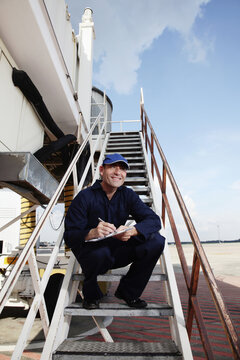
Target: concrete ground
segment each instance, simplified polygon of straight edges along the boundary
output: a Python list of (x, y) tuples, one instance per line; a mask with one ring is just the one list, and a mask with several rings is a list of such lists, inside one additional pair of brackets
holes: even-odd
[[(240, 243), (220, 243), (218, 244), (203, 244), (203, 247), (209, 261), (211, 267), (216, 278), (221, 281), (235, 286), (240, 288), (240, 263), (239, 259), (240, 251)], [(27, 313), (27, 312), (21, 309), (11, 309), (9, 308), (4, 310), (0, 317), (0, 328), (5, 330), (0, 332), (0, 360), (10, 359), (10, 355), (18, 338)], [(70, 337), (75, 337), (80, 339), (95, 332), (95, 325), (91, 317), (84, 318), (80, 318), (74, 318), (72, 323)], [(36, 358), (37, 354), (35, 353), (35, 357), (31, 357), (31, 350), (41, 348), (42, 344), (43, 336), (41, 329), (40, 319), (36, 319), (30, 336), (31, 342), (28, 347), (29, 355), (22, 357), (23, 360), (31, 358)], [(179, 261), (175, 245), (169, 245), (172, 260), (176, 273), (181, 272)], [(192, 245), (184, 244), (183, 247), (187, 262), (190, 267), (192, 265), (193, 249)], [(106, 326), (111, 322), (111, 318), (105, 318)], [(41, 349), (38, 353), (40, 359)]]
[[(202, 244), (210, 265), (214, 274), (217, 279), (230, 284), (240, 287), (240, 242), (236, 243), (210, 243)], [(176, 272), (180, 269), (179, 260), (177, 252), (175, 245), (170, 245), (169, 247), (173, 264)], [(193, 251), (193, 246), (190, 244), (184, 244), (183, 247), (186, 258), (187, 264), (192, 267)]]

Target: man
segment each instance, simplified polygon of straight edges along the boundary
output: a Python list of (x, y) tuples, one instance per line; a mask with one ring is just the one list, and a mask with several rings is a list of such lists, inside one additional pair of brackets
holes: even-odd
[[(66, 215), (64, 240), (72, 250), (80, 264), (85, 277), (83, 285), (83, 292), (84, 298), (83, 307), (87, 309), (94, 309), (99, 307), (99, 301), (103, 296), (97, 282), (97, 276), (115, 268), (123, 267), (131, 264), (127, 274), (123, 276), (115, 293), (116, 297), (125, 301), (129, 307), (143, 308), (148, 305), (140, 297), (163, 250), (165, 239), (159, 233), (161, 223), (159, 218), (139, 197), (133, 190), (123, 186), (129, 166), (127, 160), (118, 153), (107, 155), (100, 167), (101, 180), (97, 180), (93, 185), (79, 192), (72, 202)], [(96, 241), (96, 239), (108, 236), (114, 232), (119, 232), (127, 228), (125, 224), (131, 214), (136, 223), (130, 230)]]

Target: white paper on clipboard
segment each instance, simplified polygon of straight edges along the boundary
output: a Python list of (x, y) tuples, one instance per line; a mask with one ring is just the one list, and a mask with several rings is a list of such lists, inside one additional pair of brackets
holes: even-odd
[(133, 226), (131, 226), (123, 230), (119, 231), (115, 231), (103, 237), (91, 239), (89, 240), (85, 240), (85, 242), (95, 242), (100, 241), (113, 236), (123, 233), (132, 229), (133, 229)]

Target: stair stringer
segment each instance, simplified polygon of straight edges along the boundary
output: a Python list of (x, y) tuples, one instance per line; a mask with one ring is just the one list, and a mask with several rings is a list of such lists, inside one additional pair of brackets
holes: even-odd
[(73, 282), (72, 278), (72, 274), (79, 272), (80, 267), (76, 260), (74, 255), (71, 253), (66, 274), (65, 274), (63, 282), (58, 298), (54, 313), (48, 333), (41, 356), (41, 360), (48, 360), (52, 359), (52, 354), (61, 343), (67, 338), (71, 320), (71, 316), (64, 316), (64, 308), (75, 299), (79, 283), (78, 281)]
[[(189, 360), (193, 359), (189, 338), (187, 333), (185, 321), (180, 298), (178, 290), (175, 276), (168, 245), (167, 238), (165, 242), (165, 247), (160, 259), (160, 264), (164, 273), (167, 273), (168, 281), (164, 282), (167, 296), (168, 303), (173, 307), (174, 311), (174, 316), (170, 317), (169, 319), (172, 338), (175, 342), (179, 349), (182, 353), (184, 359)], [(152, 206), (155, 212), (161, 217), (160, 207), (157, 198), (154, 182), (152, 176), (147, 154), (144, 143), (144, 141), (141, 131), (140, 136), (142, 144), (142, 147), (146, 165), (149, 182), (149, 186), (151, 190), (153, 202)], [(164, 236), (164, 228), (160, 231)]]

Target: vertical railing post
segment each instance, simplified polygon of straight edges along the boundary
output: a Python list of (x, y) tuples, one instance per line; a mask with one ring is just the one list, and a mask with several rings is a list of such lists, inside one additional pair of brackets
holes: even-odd
[(81, 143), (82, 135), (82, 129), (83, 117), (82, 113), (79, 113), (79, 121), (77, 131), (77, 143), (79, 144)]
[(153, 159), (154, 153), (154, 140), (152, 132), (151, 133), (151, 143), (150, 147), (151, 157), (151, 170), (152, 176), (154, 179), (154, 163)]
[(72, 173), (73, 179), (74, 194), (74, 198), (77, 195), (78, 191), (78, 182), (77, 169), (76, 164), (74, 164)]
[[(106, 94), (105, 90), (104, 92), (104, 104), (103, 102), (104, 110), (104, 114), (103, 123), (106, 123), (107, 121), (108, 116), (107, 109)], [(106, 134), (107, 130), (107, 123), (106, 126), (104, 128), (104, 134)], [(99, 126), (99, 132), (100, 134), (100, 130), (101, 126)], [(100, 123), (101, 125), (101, 122)]]
[(140, 110), (140, 114), (141, 126), (141, 130), (142, 134), (144, 134), (144, 130), (143, 119), (143, 110), (141, 105)]
[(198, 284), (200, 265), (200, 263), (196, 253), (196, 251), (194, 251), (192, 269), (190, 285), (189, 290), (189, 297), (187, 314), (187, 318), (186, 325), (189, 337), (190, 339), (191, 337), (192, 327), (193, 323), (194, 311), (192, 303), (192, 298), (196, 296)]
[(144, 115), (145, 123), (144, 127), (145, 131), (145, 144), (146, 152), (148, 152), (148, 135), (147, 130), (148, 132), (147, 125), (147, 118), (145, 113)]
[(165, 193), (166, 195), (166, 168), (164, 164), (163, 163), (162, 179), (162, 190), (161, 188), (162, 196), (162, 219), (163, 225), (165, 228), (165, 222), (166, 208), (164, 198)]
[(144, 99), (143, 94), (143, 90), (141, 87), (140, 94), (140, 112), (141, 128), (142, 134), (144, 137), (144, 128), (143, 115)]

